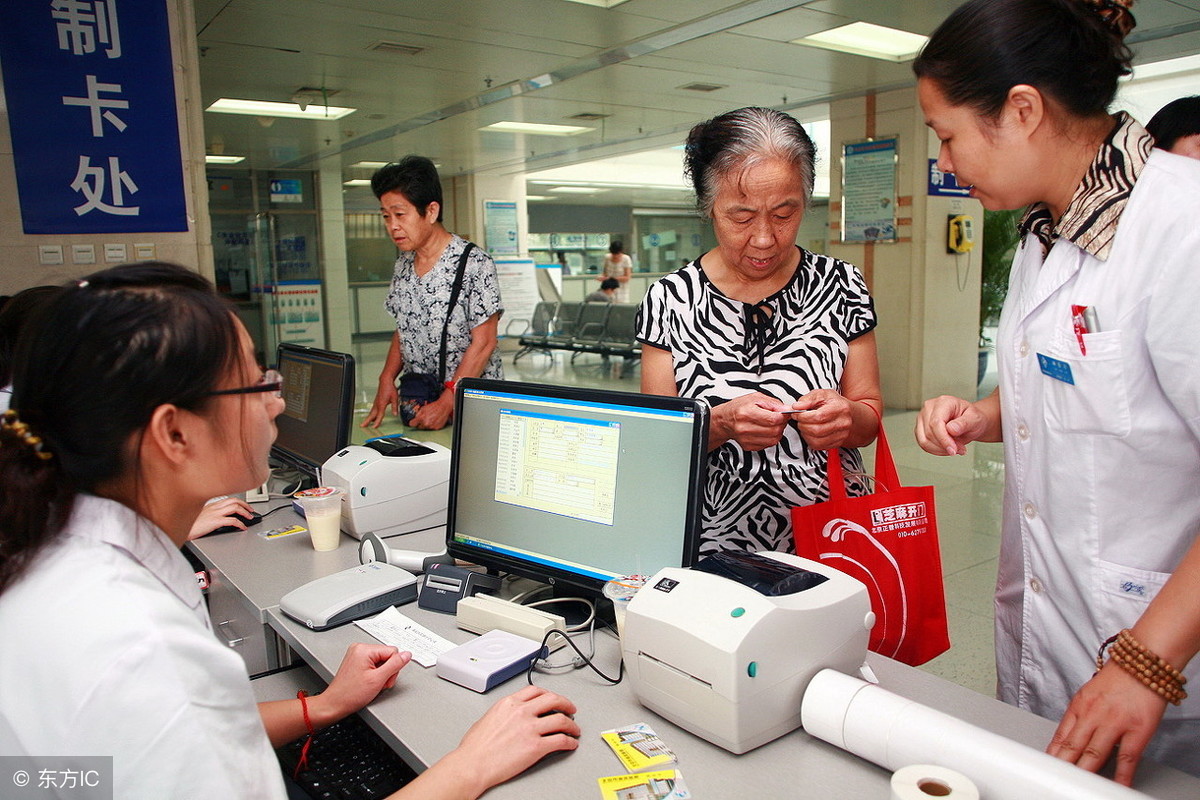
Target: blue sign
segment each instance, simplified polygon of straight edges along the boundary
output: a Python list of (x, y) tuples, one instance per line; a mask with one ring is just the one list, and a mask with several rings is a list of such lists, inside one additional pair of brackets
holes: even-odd
[(943, 172), (937, 166), (937, 159), (929, 159), (928, 184), (928, 196), (941, 196), (968, 197), (970, 193), (970, 187), (961, 187), (957, 183), (954, 173)]
[(284, 202), (297, 203), (303, 202), (303, 188), (301, 179), (277, 179), (270, 182), (270, 201), (275, 204)]
[(0, 53), (23, 227), (26, 234), (74, 234), (188, 231), (166, 0), (45, 0), (41, 2), (0, 2)]

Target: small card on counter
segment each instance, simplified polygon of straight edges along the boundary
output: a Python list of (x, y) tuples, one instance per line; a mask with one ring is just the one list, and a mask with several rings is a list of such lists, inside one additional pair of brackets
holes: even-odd
[(458, 646), (454, 643), (449, 641), (402, 614), (393, 606), (373, 618), (362, 620), (358, 620), (354, 623), (384, 644), (394, 646), (400, 650), (411, 652), (414, 661), (425, 667), (435, 666), (439, 655)]
[(598, 778), (598, 782), (603, 800), (626, 800), (632, 796), (642, 800), (685, 800), (692, 797), (684, 782), (681, 772), (676, 769), (655, 771)]
[(261, 530), (257, 532), (260, 537), (269, 540), (277, 539), (289, 536), (298, 533), (308, 532), (306, 527), (299, 525), (292, 525), (282, 528), (278, 528), (267, 530)]
[(629, 772), (639, 772), (646, 769), (676, 762), (676, 756), (646, 723), (636, 723), (625, 727), (602, 732), (601, 737), (609, 745)]

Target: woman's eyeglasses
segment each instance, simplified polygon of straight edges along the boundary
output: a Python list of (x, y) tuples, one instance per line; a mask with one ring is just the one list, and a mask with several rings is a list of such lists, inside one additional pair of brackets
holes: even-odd
[(274, 369), (265, 370), (260, 380), (256, 385), (208, 392), (207, 395), (231, 395), (261, 393), (270, 393), (277, 398), (282, 397), (282, 375)]

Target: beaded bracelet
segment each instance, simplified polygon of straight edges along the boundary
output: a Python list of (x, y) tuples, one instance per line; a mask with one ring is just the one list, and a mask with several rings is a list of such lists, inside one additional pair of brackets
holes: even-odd
[(1125, 629), (1103, 642), (1097, 655), (1097, 670), (1103, 667), (1105, 650), (1111, 646), (1111, 659), (1151, 690), (1172, 704), (1178, 705), (1189, 695), (1183, 687), (1188, 680), (1182, 673), (1136, 640), (1129, 629)]

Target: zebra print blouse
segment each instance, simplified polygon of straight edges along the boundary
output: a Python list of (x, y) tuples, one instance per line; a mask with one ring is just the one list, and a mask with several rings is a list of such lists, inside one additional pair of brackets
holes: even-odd
[[(639, 341), (671, 352), (678, 395), (704, 398), (712, 407), (756, 390), (789, 404), (815, 388), (839, 389), (850, 341), (873, 330), (877, 322), (872, 300), (858, 269), (848, 263), (801, 249), (801, 261), (788, 285), (755, 305), (728, 298), (707, 279), (700, 259), (651, 285), (639, 309), (636, 326)], [(707, 486), (703, 512), (702, 554), (730, 549), (794, 551), (790, 522), (790, 507), (822, 501), (828, 498), (823, 451), (810, 451), (795, 427), (789, 425), (779, 445), (762, 451), (748, 452), (729, 441), (709, 453)], [(842, 460), (845, 470), (862, 472), (861, 457), (856, 449), (843, 449)], [(862, 494), (863, 486), (849, 485), (851, 494)]]

